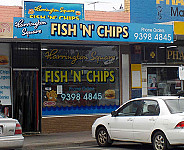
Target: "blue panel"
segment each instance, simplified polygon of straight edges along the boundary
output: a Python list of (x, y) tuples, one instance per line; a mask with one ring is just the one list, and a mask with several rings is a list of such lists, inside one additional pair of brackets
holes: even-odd
[(68, 107), (48, 107), (42, 108), (42, 116), (56, 115), (60, 115), (75, 114), (89, 114), (106, 113), (110, 113), (112, 111), (116, 110), (119, 106), (120, 105), (115, 105), (111, 106), (113, 105), (108, 106), (104, 105), (106, 106), (85, 106), (77, 107), (79, 106), (73, 107), (74, 106)]
[(138, 24), (111, 22), (107, 22), (73, 21), (63, 21), (59, 20), (41, 19), (14, 18), (14, 24), (13, 33), (14, 31), (13, 37), (16, 38), (39, 39), (46, 39), (69, 40), (76, 40), (99, 41), (105, 41), (128, 42), (144, 42), (165, 43), (173, 43), (173, 26), (166, 25), (150, 24)]
[(183, 0), (130, 0), (130, 17), (131, 23), (158, 23), (174, 21), (184, 21), (184, 4)]
[(27, 18), (47, 19), (52, 19), (69, 20), (84, 20), (84, 4), (65, 3), (60, 3), (42, 2), (38, 2), (24, 1), (24, 17)]
[(138, 98), (142, 97), (142, 89), (132, 89), (131, 93), (132, 91), (131, 96), (132, 100), (134, 98)]

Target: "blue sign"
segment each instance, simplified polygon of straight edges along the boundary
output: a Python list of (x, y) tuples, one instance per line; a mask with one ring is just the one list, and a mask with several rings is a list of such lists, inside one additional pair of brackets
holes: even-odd
[(174, 21), (184, 21), (184, 1), (182, 0), (130, 0), (130, 13), (131, 23), (158, 23)]
[(27, 18), (45, 19), (51, 19), (68, 20), (84, 20), (84, 4), (63, 3), (59, 3), (43, 2), (38, 2), (24, 1), (24, 17)]
[(38, 39), (46, 39), (69, 40), (75, 40), (98, 41), (105, 41), (128, 42), (144, 42), (167, 43), (173, 43), (173, 26), (168, 25), (148, 24), (121, 23), (115, 22), (105, 22), (75, 21), (63, 21), (59, 20), (39, 19), (18, 18), (14, 18), (13, 37), (15, 38)]

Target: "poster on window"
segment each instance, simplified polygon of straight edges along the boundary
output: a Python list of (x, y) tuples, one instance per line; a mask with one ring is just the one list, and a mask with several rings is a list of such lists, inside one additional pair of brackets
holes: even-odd
[(157, 80), (156, 76), (157, 78), (156, 74), (148, 74), (148, 88), (151, 89), (157, 89), (158, 85), (157, 87)]
[(1, 82), (0, 87), (0, 104), (5, 105), (11, 105), (11, 101), (10, 90), (10, 69), (8, 68), (0, 68), (0, 84)]

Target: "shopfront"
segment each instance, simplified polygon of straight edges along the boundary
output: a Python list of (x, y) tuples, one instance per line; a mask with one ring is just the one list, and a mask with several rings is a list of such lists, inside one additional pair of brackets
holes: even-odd
[(160, 45), (147, 45), (142, 46), (142, 73), (143, 83), (144, 87), (142, 92), (143, 96), (158, 96), (175, 95), (182, 90), (183, 90), (183, 82), (180, 80), (179, 75), (179, 67), (183, 66), (183, 62), (184, 54), (183, 56), (184, 51), (184, 47), (183, 43), (178, 41), (171, 45), (170, 44)]
[(43, 105), (42, 114), (43, 116), (52, 115), (80, 114), (106, 113), (115, 109), (119, 106), (120, 102), (119, 69), (119, 46), (91, 45), (58, 45), (42, 44), (42, 91)]
[[(27, 40), (27, 44), (31, 46), (34, 43), (40, 44), (40, 54), (38, 50), (40, 57), (39, 62), (32, 66), (26, 67), (23, 73), (20, 68), (15, 70), (14, 76), (18, 83), (20, 74), (25, 74), (24, 76), (30, 76), (24, 80), (36, 79), (38, 83), (33, 81), (32, 85), (38, 86), (39, 91), (35, 90), (36, 94), (34, 103), (37, 109), (33, 112), (36, 114), (41, 110), (41, 127), (43, 132), (76, 131), (80, 129), (81, 130), (89, 129), (96, 116), (96, 117), (105, 113), (109, 113), (117, 108), (121, 104), (131, 98), (131, 86), (132, 82), (127, 81), (131, 81), (130, 68), (130, 54), (129, 43), (173, 43), (172, 26), (164, 25), (131, 24), (127, 23), (100, 22), (80, 21), (72, 21), (66, 20), (61, 22), (60, 20), (37, 19), (23, 18), (14, 18), (14, 38)], [(24, 60), (32, 59), (33, 60), (37, 57), (33, 55), (33, 48), (30, 48), (30, 53), (26, 55), (33, 57), (28, 57)], [(157, 39), (158, 34), (162, 34), (168, 38)], [(141, 85), (141, 80), (134, 80), (137, 84)], [(152, 31), (159, 28), (162, 32)], [(81, 124), (85, 126), (81, 129)], [(27, 72), (31, 69), (32, 72)], [(135, 71), (135, 74), (140, 73)], [(39, 69), (39, 63), (41, 67)], [(28, 51), (25, 52), (22, 56)]]

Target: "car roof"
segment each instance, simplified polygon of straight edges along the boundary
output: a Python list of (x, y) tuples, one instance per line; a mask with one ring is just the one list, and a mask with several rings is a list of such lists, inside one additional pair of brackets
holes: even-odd
[(178, 96), (151, 96), (149, 97), (144, 97), (133, 99), (134, 100), (146, 99), (150, 100), (148, 99), (157, 100), (165, 100), (168, 99), (166, 100), (172, 99), (170, 100), (177, 99), (184, 99), (184, 97)]

